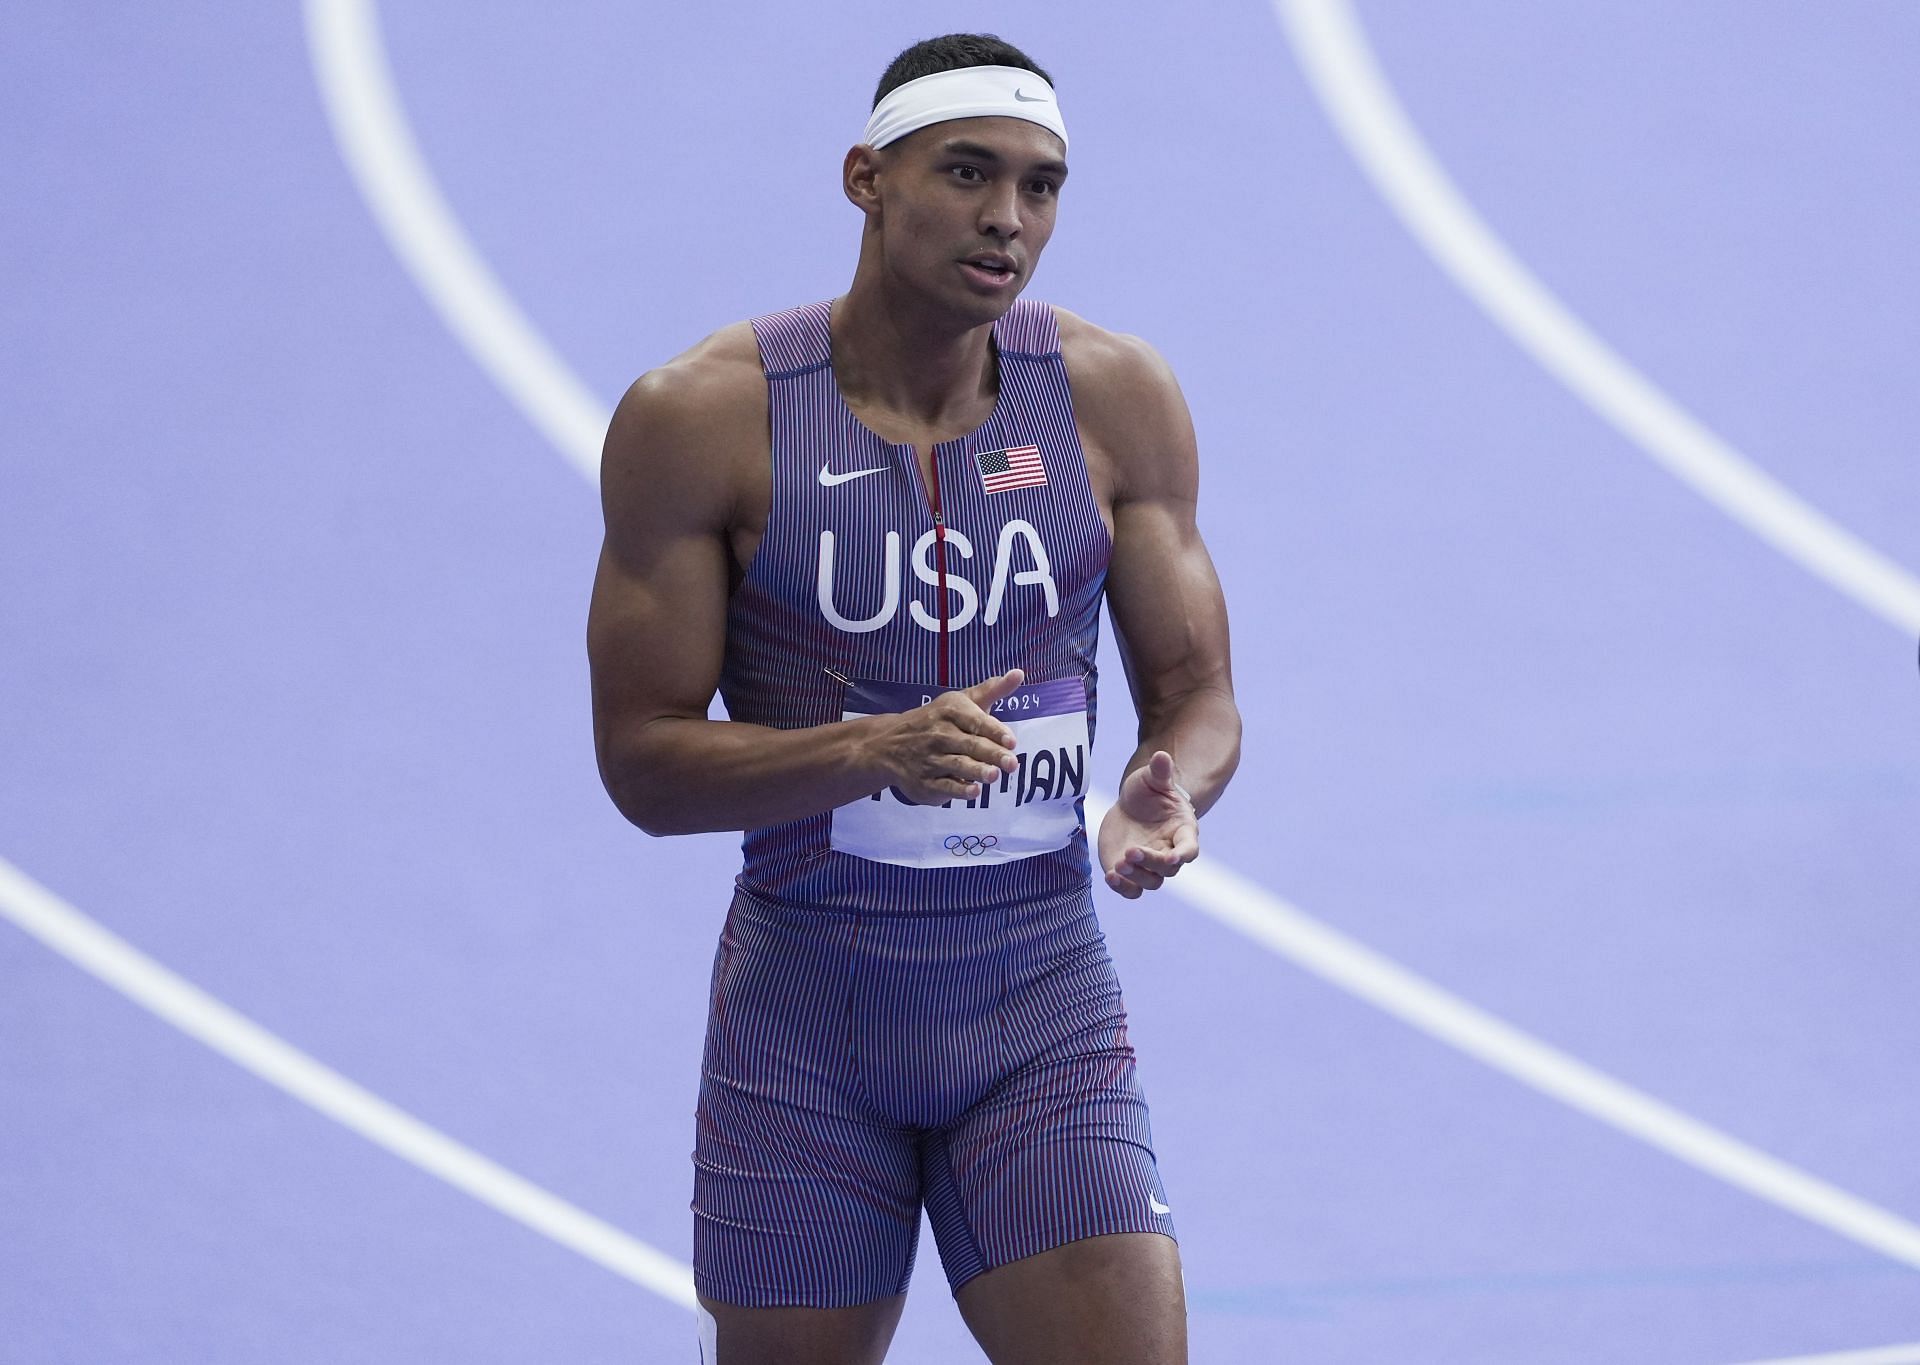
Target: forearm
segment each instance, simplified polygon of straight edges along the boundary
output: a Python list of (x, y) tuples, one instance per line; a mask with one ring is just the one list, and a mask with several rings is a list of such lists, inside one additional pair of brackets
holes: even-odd
[(648, 723), (624, 745), (602, 745), (599, 768), (608, 793), (624, 816), (649, 834), (662, 835), (762, 828), (819, 813), (879, 791), (888, 781), (869, 744), (874, 726), (886, 718), (872, 717), (789, 730), (729, 721), (664, 716)]
[(1201, 688), (1170, 700), (1141, 717), (1139, 744), (1126, 765), (1121, 778), (1147, 763), (1155, 751), (1164, 749), (1174, 757), (1182, 784), (1191, 796), (1196, 813), (1203, 814), (1216, 803), (1236, 770), (1240, 753), (1241, 719), (1231, 693), (1215, 688)]

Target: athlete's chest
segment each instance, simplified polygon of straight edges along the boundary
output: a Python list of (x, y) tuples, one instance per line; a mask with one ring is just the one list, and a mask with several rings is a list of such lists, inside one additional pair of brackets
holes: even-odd
[[(995, 512), (1011, 512), (1012, 501), (992, 495), (1037, 486), (1056, 488), (1051, 504), (1060, 501), (1059, 481), (1051, 477), (1045, 486), (1019, 482), (1033, 477), (1031, 462), (1038, 457), (1042, 474), (1048, 473), (1046, 453), (1021, 449), (1031, 441), (1008, 446), (975, 441), (976, 449), (954, 448), (953, 442), (909, 441), (876, 452), (860, 440), (820, 443), (818, 467), (810, 477), (821, 491), (816, 495), (779, 464), (779, 452), (765, 434), (743, 440), (729, 456), (737, 471), (735, 510), (728, 529), (731, 581), (735, 587), (753, 565), (774, 513), (776, 484), (781, 484), (782, 514), (802, 508), (827, 522), (876, 524), (891, 517), (898, 531), (923, 518), (930, 525), (937, 520), (972, 540), (967, 527), (952, 525), (957, 516), (981, 525), (993, 522)], [(1090, 510), (1110, 546), (1114, 528), (1112, 455), (1096, 436), (1074, 422), (1075, 453), (1086, 495), (1081, 515)], [(979, 480), (982, 495), (975, 500), (967, 480)], [(1011, 519), (1000, 519), (994, 539)]]
[(1112, 520), (1105, 478), (1098, 489), (1058, 357), (1003, 358), (1001, 382), (992, 414), (965, 434), (931, 444), (890, 440), (845, 403), (827, 367), (819, 364), (771, 382), (765, 462), (755, 459), (755, 495), (737, 517), (732, 621), (740, 629), (842, 657), (889, 655), (937, 642), (937, 660), (925, 675), (944, 685), (956, 654), (1031, 647), (1047, 636), (1076, 637), (1097, 614), (1111, 552)]

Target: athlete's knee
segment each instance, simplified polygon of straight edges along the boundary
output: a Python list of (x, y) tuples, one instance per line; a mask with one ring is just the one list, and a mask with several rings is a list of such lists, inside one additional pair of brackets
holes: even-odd
[(699, 1300), (700, 1365), (881, 1365), (904, 1305), (904, 1295), (897, 1295), (841, 1309), (788, 1306), (756, 1308), (731, 1305), (703, 1297)]

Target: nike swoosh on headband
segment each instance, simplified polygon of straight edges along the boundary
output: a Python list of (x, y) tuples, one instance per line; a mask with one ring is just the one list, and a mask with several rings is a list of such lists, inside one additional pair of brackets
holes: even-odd
[(1014, 96), (1016, 100), (1024, 102), (1050, 102), (1043, 96), (1028, 96), (1017, 87), (1014, 92)]

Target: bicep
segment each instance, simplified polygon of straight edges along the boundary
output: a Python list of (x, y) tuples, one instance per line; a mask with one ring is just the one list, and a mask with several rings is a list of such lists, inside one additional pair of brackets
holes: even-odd
[(1109, 610), (1137, 705), (1144, 718), (1159, 704), (1206, 687), (1231, 693), (1230, 656), (1226, 607), (1215, 567), (1197, 526), (1198, 452), (1191, 417), (1172, 373), (1158, 355), (1142, 345), (1131, 359), (1139, 366), (1124, 394), (1125, 419), (1115, 437), (1114, 544), (1108, 572)]
[(683, 455), (684, 441), (671, 422), (649, 421), (645, 402), (630, 394), (610, 429), (602, 467), (602, 497), (606, 529), (589, 605), (587, 639), (597, 740), (603, 750), (665, 716), (703, 718), (717, 686), (723, 658), (728, 571), (725, 514), (729, 501), (718, 461)]
[(681, 535), (662, 540), (637, 564), (619, 552), (612, 538), (602, 547), (589, 610), (587, 638), (596, 727), (604, 735), (627, 730), (663, 716), (704, 717), (719, 680), (723, 652), (726, 572), (723, 543), (711, 536)]
[(1191, 501), (1138, 499), (1116, 504), (1114, 546), (1107, 579), (1108, 609), (1138, 710), (1144, 720), (1159, 706), (1198, 690), (1210, 688), (1231, 693), (1230, 653), (1226, 607), (1215, 567), (1194, 520)]

